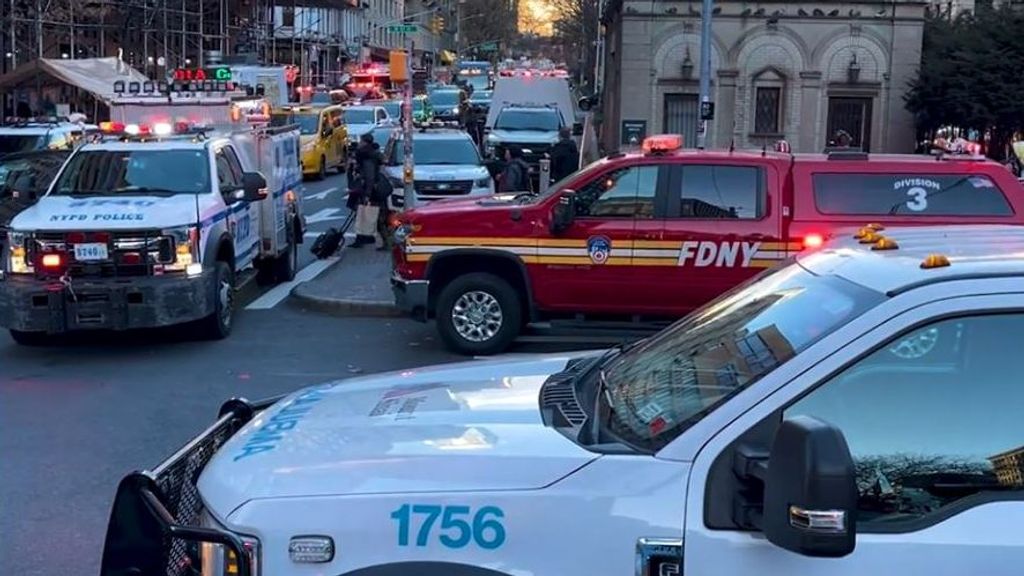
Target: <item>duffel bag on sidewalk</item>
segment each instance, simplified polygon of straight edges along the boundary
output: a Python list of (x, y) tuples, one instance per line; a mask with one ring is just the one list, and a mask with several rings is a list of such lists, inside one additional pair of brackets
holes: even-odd
[(332, 227), (317, 237), (314, 242), (311, 248), (312, 254), (319, 259), (324, 259), (330, 257), (336, 253), (343, 240), (343, 233)]

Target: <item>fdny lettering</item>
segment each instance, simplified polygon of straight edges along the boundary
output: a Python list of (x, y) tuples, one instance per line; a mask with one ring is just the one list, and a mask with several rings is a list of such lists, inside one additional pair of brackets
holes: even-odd
[(233, 458), (235, 462), (250, 456), (275, 449), (277, 445), (284, 437), (284, 432), (294, 429), (297, 425), (311, 410), (314, 404), (324, 399), (323, 389), (313, 389), (298, 396), (260, 427), (251, 435), (242, 448)]
[(738, 264), (747, 268), (760, 247), (761, 242), (734, 242), (686, 241), (681, 246), (677, 263), (680, 267), (686, 265), (692, 260), (694, 267), (703, 267), (712, 266), (721, 267), (725, 266), (732, 267)]

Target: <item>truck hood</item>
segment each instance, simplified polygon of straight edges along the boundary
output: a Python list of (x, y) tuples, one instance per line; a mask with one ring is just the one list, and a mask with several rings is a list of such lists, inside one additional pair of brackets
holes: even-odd
[(548, 376), (564, 369), (571, 356), (545, 355), (513, 362), (473, 361), (335, 382), (298, 391), (258, 415), (220, 449), (199, 478), (199, 490), (208, 506), (223, 518), (251, 499), (364, 494), (538, 489), (556, 482), (598, 457), (542, 424), (539, 408), (539, 389)]
[(523, 130), (509, 130), (493, 129), (488, 136), (488, 141), (495, 144), (548, 144), (552, 145), (558, 142), (558, 133), (554, 132)]
[(357, 141), (362, 135), (372, 131), (376, 126), (375, 124), (365, 123), (350, 123), (346, 125), (348, 137), (350, 141)]
[[(468, 180), (477, 180), (489, 177), (489, 173), (485, 167), (471, 164), (463, 165), (427, 165), (417, 164), (414, 168), (414, 180), (434, 182), (444, 182)], [(403, 166), (389, 166), (384, 169), (388, 176), (398, 180), (402, 180)]]
[[(18, 230), (91, 230), (97, 229), (112, 230), (148, 228), (166, 228), (195, 223), (197, 219), (197, 198), (189, 193), (167, 197), (161, 196), (116, 196), (77, 198), (66, 196), (44, 196), (33, 206), (20, 213), (11, 223), (11, 228)], [(199, 195), (200, 207), (208, 202), (204, 195)]]

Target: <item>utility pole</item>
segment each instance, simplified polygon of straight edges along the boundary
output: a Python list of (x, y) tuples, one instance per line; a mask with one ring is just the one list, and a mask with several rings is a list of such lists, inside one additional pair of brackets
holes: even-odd
[(713, 0), (703, 0), (702, 17), (700, 79), (700, 104), (699, 111), (701, 122), (697, 145), (700, 150), (706, 147), (709, 122), (707, 117), (712, 109), (710, 94), (712, 24)]
[(415, 46), (415, 42), (411, 34), (407, 34), (408, 42), (408, 52), (405, 60), (406, 70), (406, 80), (403, 91), (404, 97), (403, 105), (404, 113), (402, 118), (403, 130), (403, 154), (404, 158), (403, 175), (403, 183), (404, 209), (413, 209), (416, 205), (414, 182), (413, 126), (413, 76), (412, 63)]

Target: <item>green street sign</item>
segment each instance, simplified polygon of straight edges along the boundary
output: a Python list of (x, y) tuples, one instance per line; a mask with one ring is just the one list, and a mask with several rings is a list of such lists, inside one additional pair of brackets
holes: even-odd
[(402, 24), (400, 25), (391, 25), (387, 27), (387, 31), (394, 33), (416, 33), (418, 30), (418, 26), (414, 24)]
[(489, 42), (483, 43), (477, 48), (481, 51), (488, 52), (498, 51), (498, 47), (497, 42)]

